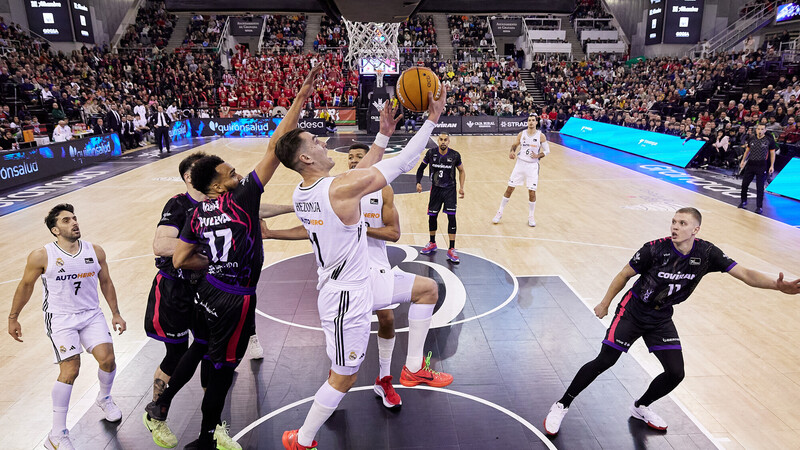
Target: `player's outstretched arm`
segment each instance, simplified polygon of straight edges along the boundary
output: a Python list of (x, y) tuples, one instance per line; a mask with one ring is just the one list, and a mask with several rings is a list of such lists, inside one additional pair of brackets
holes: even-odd
[(308, 239), (308, 234), (304, 227), (300, 225), (290, 229), (272, 230), (267, 227), (266, 223), (263, 219), (261, 222), (262, 239), (287, 240), (301, 240)]
[(106, 260), (106, 255), (103, 249), (98, 245), (94, 243), (94, 249), (98, 259), (98, 263), (101, 268), (98, 274), (99, 285), (112, 313), (112, 330), (118, 331), (120, 335), (127, 329), (126, 323), (120, 313), (115, 288), (110, 276)]
[(781, 271), (777, 279), (773, 279), (769, 275), (759, 271), (747, 268), (737, 263), (728, 273), (743, 282), (752, 287), (767, 289), (778, 290), (786, 294), (794, 295), (800, 293), (800, 279), (792, 281), (784, 280), (784, 275)]
[(278, 139), (289, 131), (297, 127), (299, 119), (303, 106), (314, 91), (314, 83), (317, 77), (321, 73), (323, 68), (322, 64), (319, 64), (312, 68), (296, 96), (290, 108), (272, 135), (268, 145), (267, 150), (264, 156), (254, 169), (262, 184), (265, 185), (271, 178), (280, 163), (275, 154), (275, 149)]
[(208, 268), (208, 258), (197, 252), (198, 244), (191, 244), (182, 240), (180, 240), (176, 246), (175, 251), (172, 258), (173, 266), (177, 269), (200, 270), (204, 270)]
[(624, 288), (627, 283), (636, 273), (634, 269), (627, 263), (620, 272), (613, 279), (603, 299), (594, 309), (596, 316), (601, 319), (607, 315), (612, 301)]
[(383, 206), (381, 214), (384, 225), (383, 227), (367, 227), (367, 236), (376, 239), (392, 242), (397, 242), (401, 235), (399, 217), (394, 201), (394, 195), (392, 186), (388, 185), (382, 189)]
[(389, 139), (395, 131), (397, 125), (403, 116), (402, 112), (398, 113), (399, 106), (392, 106), (393, 101), (387, 101), (380, 113), (380, 130), (369, 150), (355, 168), (367, 168), (372, 166), (383, 158), (385, 150), (388, 145)]
[(295, 211), (291, 205), (261, 204), (259, 210), (259, 218), (263, 219), (265, 218), (269, 218), (284, 214), (290, 213)]
[(46, 269), (47, 261), (47, 254), (45, 248), (40, 248), (29, 254), (22, 278), (16, 289), (12, 302), (10, 313), (8, 317), (8, 333), (17, 341), (22, 342), (22, 334), (21, 325), (18, 320), (19, 314), (30, 299), (37, 279), (43, 274)]

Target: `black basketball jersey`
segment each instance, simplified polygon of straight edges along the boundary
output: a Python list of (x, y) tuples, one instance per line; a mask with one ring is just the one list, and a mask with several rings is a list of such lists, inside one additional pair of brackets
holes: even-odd
[(186, 224), (181, 233), (181, 239), (192, 244), (199, 244), (203, 252), (210, 258), (207, 279), (214, 286), (229, 293), (245, 295), (254, 293), (264, 259), (259, 218), (260, 198), (264, 188), (254, 171), (247, 176), (242, 179), (236, 189), (227, 192), (215, 199), (209, 199), (197, 205), (190, 220)]
[(442, 155), (437, 148), (428, 149), (422, 161), (424, 165), (428, 163), (432, 185), (436, 187), (443, 188), (455, 187), (456, 183), (456, 168), (462, 164), (460, 153), (448, 147), (446, 154)]
[[(169, 226), (177, 229), (179, 233), (183, 228), (185, 224), (191, 216), (194, 209), (198, 202), (193, 199), (188, 193), (183, 193), (174, 196), (166, 203), (162, 211), (162, 214), (157, 226)], [(155, 258), (155, 264), (158, 269), (171, 277), (189, 280), (197, 278), (201, 273), (189, 270), (175, 269), (172, 263), (172, 257), (168, 256), (161, 256)]]
[(674, 305), (686, 300), (696, 287), (704, 275), (710, 272), (727, 272), (737, 264), (712, 243), (699, 239), (695, 239), (691, 251), (686, 255), (681, 254), (673, 245), (671, 238), (667, 237), (647, 243), (634, 255), (629, 264), (640, 276), (630, 290), (637, 301), (629, 302), (629, 308), (634, 310), (634, 316), (646, 322), (659, 322), (671, 317)]

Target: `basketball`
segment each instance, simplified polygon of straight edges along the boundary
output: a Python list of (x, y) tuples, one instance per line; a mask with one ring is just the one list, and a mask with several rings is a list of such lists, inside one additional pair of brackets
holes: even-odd
[(396, 95), (403, 107), (409, 110), (417, 112), (425, 112), (428, 108), (428, 93), (432, 91), (434, 99), (438, 99), (441, 94), (441, 86), (438, 76), (431, 70), (424, 67), (413, 67), (404, 71), (398, 79), (396, 87)]

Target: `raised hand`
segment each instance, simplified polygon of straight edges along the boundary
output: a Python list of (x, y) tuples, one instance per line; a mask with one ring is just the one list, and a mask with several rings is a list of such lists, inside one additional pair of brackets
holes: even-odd
[(391, 136), (395, 130), (398, 124), (403, 117), (402, 110), (398, 115), (399, 106), (399, 102), (395, 102), (389, 99), (384, 105), (384, 107), (380, 113), (380, 133), (386, 136)]

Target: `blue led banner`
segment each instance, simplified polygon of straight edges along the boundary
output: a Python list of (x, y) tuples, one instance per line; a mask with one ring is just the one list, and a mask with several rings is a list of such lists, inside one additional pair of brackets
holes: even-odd
[[(189, 136), (194, 137), (207, 137), (211, 136), (232, 137), (271, 137), (276, 128), (283, 118), (215, 118), (207, 119), (189, 119)], [(325, 123), (323, 119), (300, 119), (298, 123), (300, 128), (304, 128), (308, 132), (318, 135), (326, 135)]]
[(769, 192), (798, 200), (800, 200), (800, 158), (792, 158), (789, 162), (779, 173), (766, 189)]
[(570, 118), (561, 130), (561, 134), (571, 136), (591, 142), (651, 159), (681, 167), (686, 167), (703, 146), (704, 142), (695, 140), (686, 141), (680, 137), (636, 129), (576, 118)]
[(122, 149), (119, 138), (116, 133), (109, 134), (51, 144), (39, 147), (10, 152), (0, 153), (0, 190), (3, 190), (63, 173), (72, 171), (122, 154)]

